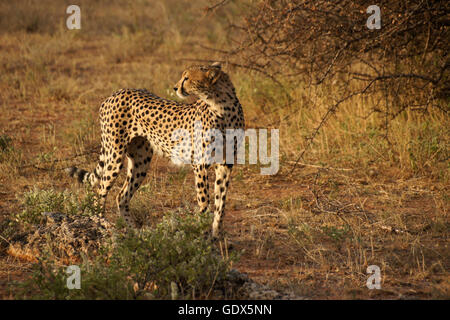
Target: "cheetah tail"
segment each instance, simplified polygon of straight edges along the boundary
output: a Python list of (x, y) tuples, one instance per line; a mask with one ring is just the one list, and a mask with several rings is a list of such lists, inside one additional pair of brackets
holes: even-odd
[(89, 172), (83, 169), (82, 169), (75, 167), (71, 167), (66, 169), (66, 171), (69, 175), (70, 176), (77, 179), (79, 183), (88, 183), (92, 186), (93, 186), (97, 185), (100, 179), (100, 178), (98, 167), (93, 171), (95, 172)]

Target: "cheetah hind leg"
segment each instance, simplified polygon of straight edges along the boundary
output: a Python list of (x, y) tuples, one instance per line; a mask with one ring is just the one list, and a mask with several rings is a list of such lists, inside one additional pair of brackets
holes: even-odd
[(124, 219), (128, 226), (135, 227), (136, 223), (130, 212), (130, 201), (134, 193), (139, 187), (145, 178), (153, 155), (153, 151), (149, 142), (145, 138), (137, 137), (132, 140), (128, 145), (126, 154), (127, 160), (127, 177), (122, 188), (117, 197), (116, 201), (120, 214)]
[(222, 222), (225, 211), (225, 202), (231, 174), (232, 169), (232, 165), (226, 164), (217, 164), (215, 170), (215, 175), (216, 173), (214, 189), (215, 204), (214, 219), (212, 227), (212, 236), (214, 240), (219, 239), (223, 237), (222, 230)]

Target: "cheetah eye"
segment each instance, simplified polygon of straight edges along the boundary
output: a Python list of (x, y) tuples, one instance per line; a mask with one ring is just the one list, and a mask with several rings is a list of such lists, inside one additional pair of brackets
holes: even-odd
[(186, 77), (184, 79), (185, 81), (189, 79), (190, 78)]

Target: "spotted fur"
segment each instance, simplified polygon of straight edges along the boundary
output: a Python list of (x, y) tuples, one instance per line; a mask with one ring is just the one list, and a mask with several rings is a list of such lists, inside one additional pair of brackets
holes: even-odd
[[(69, 169), (68, 173), (79, 181), (89, 183), (93, 186), (99, 186), (99, 196), (101, 204), (104, 208), (107, 195), (123, 166), (125, 157), (127, 161), (127, 178), (117, 197), (118, 210), (128, 224), (133, 225), (134, 221), (130, 213), (129, 204), (133, 195), (147, 175), (152, 157), (155, 152), (170, 158), (175, 145), (180, 142), (172, 140), (172, 135), (176, 129), (185, 129), (190, 133), (194, 147), (191, 156), (192, 160), (195, 146), (200, 146), (203, 153), (200, 161), (191, 165), (194, 171), (198, 205), (203, 213), (207, 210), (209, 202), (208, 181), (207, 170), (210, 166), (203, 156), (208, 143), (204, 141), (194, 140), (194, 124), (200, 122), (202, 130), (217, 129), (225, 133), (225, 129), (244, 129), (244, 117), (241, 105), (236, 95), (235, 89), (227, 74), (222, 71), (219, 65), (215, 64), (210, 66), (194, 66), (187, 68), (174, 88), (178, 96), (184, 98), (189, 96), (198, 98), (195, 103), (185, 104), (161, 98), (145, 90), (139, 89), (121, 89), (103, 102), (100, 109), (101, 137), (102, 148), (99, 162), (92, 173), (74, 167)], [(226, 197), (233, 165), (223, 162), (215, 164), (214, 202), (215, 206), (212, 233), (214, 237), (218, 237), (221, 229), (221, 223), (224, 213)]]

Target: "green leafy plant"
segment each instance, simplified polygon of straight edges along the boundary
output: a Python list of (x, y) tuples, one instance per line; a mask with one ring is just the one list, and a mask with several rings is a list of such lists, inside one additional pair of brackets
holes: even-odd
[[(33, 272), (30, 279), (19, 285), (21, 289), (17, 297), (21, 298), (56, 299), (165, 299), (176, 297), (185, 299), (204, 298), (209, 296), (215, 284), (220, 283), (225, 277), (237, 255), (226, 257), (221, 255), (216, 246), (205, 235), (210, 228), (211, 220), (210, 216), (174, 213), (170, 213), (154, 228), (135, 231), (117, 232), (106, 242), (99, 255), (90, 260), (86, 257), (80, 266), (81, 274), (81, 289), (69, 290), (66, 286), (67, 277), (66, 268), (48, 257), (42, 259), (34, 265)], [(117, 224), (117, 228), (123, 228), (123, 221)]]
[(95, 202), (95, 195), (93, 191), (87, 188), (85, 195), (79, 198), (68, 191), (57, 191), (53, 189), (47, 190), (41, 190), (36, 188), (24, 193), (20, 199), (23, 209), (23, 210), (14, 217), (16, 221), (21, 223), (25, 226), (35, 224), (41, 224), (46, 218), (41, 214), (44, 212), (59, 212), (71, 215), (79, 214), (84, 215), (98, 215), (101, 210), (100, 206)]

